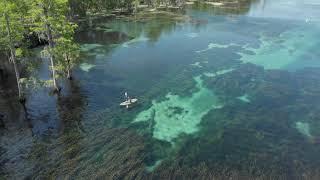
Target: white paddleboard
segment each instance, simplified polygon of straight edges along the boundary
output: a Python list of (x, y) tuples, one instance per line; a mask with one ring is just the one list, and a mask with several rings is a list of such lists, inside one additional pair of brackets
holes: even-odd
[(120, 106), (127, 106), (135, 103), (139, 100), (135, 98), (133, 99), (130, 100), (132, 101), (128, 101), (128, 100), (121, 103), (120, 102)]

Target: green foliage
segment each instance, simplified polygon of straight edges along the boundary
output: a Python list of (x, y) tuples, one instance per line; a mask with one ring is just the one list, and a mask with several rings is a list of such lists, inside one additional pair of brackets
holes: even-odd
[[(88, 12), (102, 12), (116, 10), (131, 12), (138, 10), (138, 6), (146, 3), (150, 5), (155, 6), (166, 4), (175, 4), (176, 0), (151, 0), (147, 1), (133, 0), (89, 0), (87, 1), (79, 0), (0, 0), (0, 49), (10, 53), (11, 59), (15, 58), (14, 62), (30, 54), (24, 44), (26, 36), (36, 33), (40, 39), (45, 39), (49, 42), (49, 46), (44, 47), (40, 56), (51, 59), (51, 65), (49, 68), (53, 73), (53, 83), (35, 83), (34, 73), (30, 73), (30, 78), (20, 80), (19, 71), (17, 75), (17, 82), (19, 83), (35, 85), (44, 84), (48, 85), (53, 84), (56, 88), (56, 78), (61, 75), (70, 78), (72, 68), (78, 63), (80, 50), (79, 45), (74, 42), (73, 36), (77, 25), (71, 22), (72, 17), (76, 14), (80, 14), (84, 15)], [(32, 63), (25, 62), (26, 68), (29, 73), (32, 68)]]
[(119, 10), (130, 12), (137, 12), (138, 6), (141, 5), (147, 5), (150, 7), (158, 7), (162, 5), (167, 6), (181, 6), (185, 0), (89, 0), (85, 1), (81, 0), (69, 0), (69, 4), (71, 11), (72, 14), (76, 14), (84, 16), (85, 15), (89, 12), (96, 12), (111, 11), (116, 9)]
[[(53, 76), (53, 84), (55, 89), (59, 89), (57, 84), (56, 79), (60, 72), (67, 72), (68, 79), (71, 77), (70, 73), (71, 69), (74, 65), (74, 62), (77, 58), (77, 49), (79, 49), (77, 45), (73, 43), (73, 37), (74, 31), (77, 26), (71, 22), (67, 15), (68, 9), (68, 0), (34, 0), (32, 3), (31, 18), (33, 21), (33, 25), (32, 29), (40, 36), (44, 36), (47, 40), (49, 44), (42, 52), (43, 56), (50, 58), (51, 64), (50, 68), (51, 68)], [(58, 71), (58, 73), (55, 72)]]
[(31, 3), (32, 8), (30, 11), (30, 17), (29, 17), (32, 21), (32, 29), (33, 31), (38, 33), (39, 34), (45, 34), (46, 32), (46, 24), (50, 25), (50, 27), (53, 33), (53, 36), (59, 34), (63, 27), (68, 22), (65, 15), (67, 11), (67, 0), (33, 0)]
[(21, 49), (16, 49), (17, 44), (21, 44), (26, 29), (23, 22), (24, 22), (23, 13), (26, 11), (20, 9), (24, 8), (26, 9), (24, 0), (15, 0), (17, 1), (9, 0), (1, 0), (0, 3), (0, 36), (1, 48), (9, 54), (9, 59), (13, 66), (15, 74), (18, 92), (19, 100), (24, 100), (23, 93), (20, 82), (20, 74), (19, 69), (17, 63), (17, 55), (21, 57), (23, 54)]
[(63, 73), (64, 74), (69, 78), (71, 69), (75, 66), (79, 59), (80, 50), (80, 46), (72, 41), (74, 40), (70, 38), (60, 37), (62, 38), (57, 39), (55, 48), (54, 49), (54, 53), (57, 61), (56, 66), (56, 70)]
[[(10, 49), (10, 46), (14, 46), (22, 41), (25, 30), (23, 24), (20, 22), (22, 21), (21, 16), (22, 18), (21, 4), (25, 4), (23, 0), (15, 0), (17, 1), (9, 0), (1, 0), (0, 3), (0, 36), (0, 41), (1, 43), (0, 48), (7, 51)], [(9, 37), (8, 33), (7, 20), (8, 20), (10, 26), (9, 28), (11, 32)]]
[(26, 90), (26, 89), (31, 90), (36, 90), (42, 87), (52, 87), (53, 83), (53, 81), (51, 80), (41, 80), (35, 77), (30, 77), (28, 78), (21, 78), (20, 81), (22, 87)]

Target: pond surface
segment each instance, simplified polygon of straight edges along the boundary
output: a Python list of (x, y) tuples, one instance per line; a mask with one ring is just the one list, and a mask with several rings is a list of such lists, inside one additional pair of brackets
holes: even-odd
[[(9, 179), (32, 178), (63, 178), (152, 179), (195, 179), (199, 178), (240, 179), (256, 178), (267, 179), (283, 179), (320, 178), (320, 131), (320, 3), (316, 0), (263, 0), (218, 6), (198, 4), (190, 5), (184, 11), (177, 14), (161, 14), (129, 21), (124, 19), (92, 18), (82, 21), (81, 29), (75, 37), (81, 45), (82, 57), (78, 67), (74, 71), (74, 80), (70, 81), (60, 80), (63, 90), (59, 97), (50, 94), (50, 89), (42, 88), (28, 93), (27, 114), (5, 95), (1, 95), (5, 126), (1, 129), (0, 148), (0, 175)], [(39, 62), (33, 71), (40, 79), (48, 79), (47, 61), (34, 57)], [(124, 99), (124, 92), (140, 100), (136, 105), (128, 109), (118, 106)]]

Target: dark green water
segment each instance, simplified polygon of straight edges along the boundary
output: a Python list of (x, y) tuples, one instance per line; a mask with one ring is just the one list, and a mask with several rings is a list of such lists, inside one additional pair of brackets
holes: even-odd
[[(320, 179), (320, 163), (320, 66), (320, 4), (315, 0), (266, 0), (233, 5), (233, 8), (196, 5), (190, 6), (182, 13), (183, 17), (161, 15), (145, 20), (136, 21), (114, 20), (100, 17), (84, 21), (81, 30), (76, 37), (82, 48), (82, 61), (74, 72), (75, 79), (71, 82), (60, 81), (64, 91), (60, 97), (51, 96), (48, 89), (40, 89), (28, 94), (26, 116), (7, 95), (1, 95), (5, 126), (1, 130), (1, 146), (0, 175), (9, 179), (34, 178), (54, 178), (89, 179), (94, 178), (117, 179), (210, 179), (216, 177), (220, 179)], [(118, 106), (124, 99), (124, 91), (139, 99), (139, 103), (128, 110)], [(48, 79), (47, 64), (44, 60), (37, 64), (35, 73), (42, 79)]]

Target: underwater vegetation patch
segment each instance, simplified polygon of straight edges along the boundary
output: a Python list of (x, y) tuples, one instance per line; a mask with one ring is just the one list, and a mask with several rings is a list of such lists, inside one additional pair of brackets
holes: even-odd
[[(33, 170), (32, 178), (39, 179), (45, 179), (58, 176), (90, 179), (93, 178), (102, 178), (111, 179), (115, 177), (126, 177), (130, 179), (136, 178), (140, 179), (144, 176), (145, 166), (143, 162), (146, 156), (145, 149), (144, 139), (131, 130), (120, 128), (105, 128), (101, 127), (98, 131), (94, 130), (94, 135), (87, 137), (81, 137), (80, 132), (75, 132), (69, 133), (67, 137), (59, 138), (57, 144), (66, 146), (63, 148), (59, 148), (59, 146), (49, 145), (44, 143), (34, 146), (28, 158), (30, 162), (37, 164)], [(50, 162), (44, 158), (35, 162), (34, 160), (39, 156), (44, 156), (45, 154), (55, 161)], [(43, 151), (57, 152), (58, 153), (43, 154)], [(37, 168), (37, 165), (42, 166), (45, 168)], [(84, 147), (82, 143), (86, 144)]]
[(103, 44), (98, 44), (92, 43), (94, 44), (81, 44), (80, 47), (81, 52), (83, 52), (83, 54), (88, 56), (89, 58), (90, 56), (97, 57), (102, 57), (109, 53), (112, 49), (117, 47), (116, 44), (112, 44), (108, 46), (102, 45)]
[(298, 122), (295, 123), (295, 128), (302, 134), (310, 138), (313, 137), (310, 132), (310, 127), (309, 123), (303, 122), (298, 121)]
[(278, 36), (272, 37), (267, 36), (263, 34), (259, 37), (261, 42), (260, 46), (258, 49), (245, 47), (244, 46), (245, 50), (254, 52), (254, 54), (238, 53), (242, 56), (240, 60), (246, 63), (252, 63), (263, 67), (266, 69), (276, 69), (293, 70), (300, 69), (306, 67), (320, 67), (320, 61), (314, 55), (315, 52), (314, 49), (320, 43), (317, 37), (319, 36), (318, 31), (313, 28), (307, 29), (298, 29), (291, 29), (282, 33)]
[(135, 38), (127, 42), (123, 43), (123, 45), (122, 46), (127, 48), (132, 45), (135, 44), (142, 42), (145, 42), (149, 40), (147, 37), (139, 36), (141, 37)]
[(251, 102), (250, 97), (248, 94), (245, 94), (236, 98), (242, 101), (242, 102), (249, 103)]
[(231, 72), (235, 70), (234, 68), (230, 68), (228, 69), (224, 69), (217, 71), (213, 73), (207, 72), (203, 73), (205, 76), (213, 78), (214, 77), (226, 74)]
[(82, 71), (88, 72), (97, 65), (86, 63), (81, 63), (80, 66), (79, 66)]
[(152, 172), (153, 171), (161, 164), (162, 160), (158, 160), (151, 166), (147, 166), (146, 169), (148, 172)]
[(80, 49), (80, 50), (84, 52), (88, 52), (96, 49), (99, 48), (103, 47), (103, 45), (99, 44), (93, 44), (95, 43), (91, 44), (88, 44), (84, 43), (86, 44), (81, 44)]
[(203, 83), (200, 76), (194, 78), (197, 84), (198, 91), (194, 92), (190, 97), (183, 97), (170, 93), (166, 95), (166, 99), (162, 101), (158, 102), (153, 101), (152, 106), (148, 109), (139, 113), (133, 122), (154, 121), (155, 123), (153, 133), (153, 137), (157, 139), (166, 141), (171, 142), (176, 138), (182, 133), (191, 134), (198, 131), (198, 125), (204, 115), (212, 109), (221, 108), (222, 106), (217, 96), (210, 90), (203, 86)]
[(238, 45), (233, 43), (227, 44), (222, 44), (210, 43), (206, 49), (196, 51), (196, 53), (202, 53), (210, 50), (214, 48), (229, 48), (231, 46), (238, 46)]
[(200, 65), (203, 63), (199, 62), (196, 62), (189, 65), (196, 67), (201, 68), (204, 66)]

